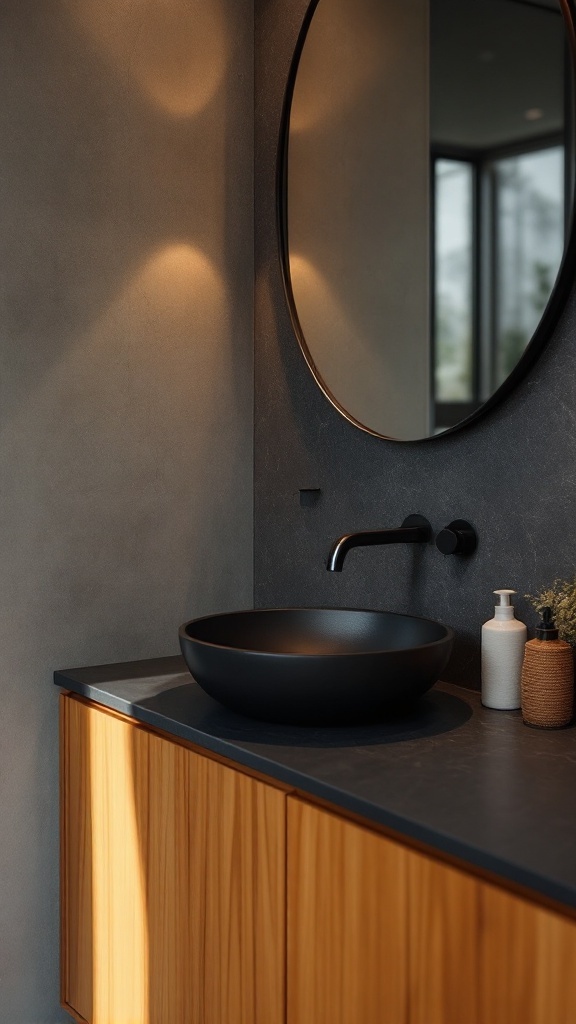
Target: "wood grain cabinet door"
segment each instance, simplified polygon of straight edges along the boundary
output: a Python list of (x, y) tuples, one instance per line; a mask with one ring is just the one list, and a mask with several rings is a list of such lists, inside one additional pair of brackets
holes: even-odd
[(144, 729), (126, 719), (69, 696), (61, 697), (62, 761), (62, 1001), (77, 1019), (94, 1024), (283, 1024), (285, 997), (285, 793)]
[(479, 1024), (576, 1024), (576, 921), (520, 898), (492, 885), (481, 884), (480, 975), (480, 1003)]
[(476, 879), (376, 833), (294, 798), (288, 798), (288, 1024), (478, 1024), (480, 884)]
[(409, 1024), (478, 1024), (480, 884), (474, 877), (417, 852), (408, 851), (409, 957)]
[(409, 954), (409, 1024), (576, 1024), (576, 922), (568, 918), (425, 855), (408, 850)]
[(407, 1024), (407, 951), (406, 853), (403, 847), (373, 832), (294, 797), (288, 797), (288, 978), (287, 1024)]
[(297, 798), (288, 797), (288, 1024), (576, 1024), (576, 922), (520, 897)]

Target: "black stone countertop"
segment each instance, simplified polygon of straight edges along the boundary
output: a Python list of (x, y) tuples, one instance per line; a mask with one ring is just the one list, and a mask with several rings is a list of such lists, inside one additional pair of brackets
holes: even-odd
[(142, 721), (355, 814), (576, 909), (576, 727), (551, 732), (526, 728), (519, 713), (483, 709), (478, 693), (448, 684), (438, 684), (423, 698), (411, 716), (369, 726), (310, 728), (266, 724), (241, 717), (216, 704), (192, 679), (180, 657), (55, 672), (55, 684)]

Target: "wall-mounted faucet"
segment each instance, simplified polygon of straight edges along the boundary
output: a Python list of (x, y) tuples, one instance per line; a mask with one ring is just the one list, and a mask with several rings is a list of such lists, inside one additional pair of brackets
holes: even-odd
[(346, 555), (352, 548), (377, 545), (404, 543), (426, 543), (430, 541), (432, 532), (431, 526), (426, 518), (417, 514), (407, 516), (399, 528), (360, 532), (344, 535), (337, 539), (330, 550), (327, 563), (327, 570), (334, 572), (341, 572)]

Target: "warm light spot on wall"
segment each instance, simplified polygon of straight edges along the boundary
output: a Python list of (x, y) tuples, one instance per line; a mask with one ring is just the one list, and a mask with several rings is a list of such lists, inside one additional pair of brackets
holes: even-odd
[[(165, 404), (170, 393), (173, 404), (182, 395), (194, 393), (195, 410), (205, 418), (198, 429), (209, 429), (212, 418), (210, 397), (214, 383), (225, 370), (230, 358), (231, 341), (226, 332), (229, 315), (229, 296), (220, 270), (200, 249), (184, 242), (172, 242), (151, 254), (112, 295), (98, 317), (41, 381), (41, 393), (36, 389), (32, 397), (36, 405), (66, 381), (75, 380), (74, 394), (83, 395), (86, 381), (90, 381), (91, 402), (98, 395), (97, 404), (101, 421), (109, 424), (112, 435), (117, 429), (117, 417), (122, 418), (127, 399), (125, 387), (138, 390), (141, 396), (133, 407), (143, 416), (143, 401), (150, 416), (153, 402), (161, 417), (165, 415)], [(110, 387), (110, 376), (124, 381), (124, 386)], [(28, 408), (22, 407), (21, 414), (28, 417)]]
[(135, 360), (131, 373), (133, 387), (140, 389), (149, 417), (164, 417), (168, 394), (173, 404), (187, 404), (194, 393), (195, 416), (203, 421), (197, 423), (196, 434), (211, 430), (215, 420), (221, 413), (213, 401), (215, 382), (230, 374), (230, 346), (222, 327), (229, 315), (229, 297), (220, 270), (202, 250), (187, 243), (172, 241), (150, 255), (116, 294), (95, 328), (80, 359), (113, 365), (119, 358), (119, 337), (122, 359)]
[[(132, 560), (142, 556), (142, 535), (150, 545), (150, 558), (156, 558), (161, 542), (169, 554), (175, 542), (169, 534), (171, 520), (150, 532), (143, 503), (137, 511), (132, 506), (134, 494), (146, 478), (151, 502), (159, 499), (152, 485), (154, 452), (161, 451), (171, 429), (179, 434), (173, 438), (174, 453), (189, 436), (196, 452), (210, 452), (215, 429), (221, 437), (224, 417), (235, 423), (234, 393), (238, 344), (230, 313), (230, 297), (222, 271), (198, 247), (174, 241), (149, 254), (111, 294), (105, 296), (98, 313), (38, 378), (32, 378), (24, 395), (6, 417), (3, 445), (15, 447), (26, 433), (33, 411), (41, 410), (47, 424), (46, 444), (52, 445), (54, 436), (62, 446), (60, 460), (64, 480), (84, 479), (84, 494), (93, 492), (101, 498), (100, 487), (114, 489), (115, 505), (109, 509), (113, 525), (107, 533), (102, 523), (98, 531), (99, 557), (118, 562), (117, 537), (126, 538), (122, 561), (123, 571), (108, 580), (110, 603), (125, 601), (132, 577)], [(198, 501), (197, 510), (200, 534), (206, 505)], [(108, 452), (121, 472), (108, 467), (103, 452)], [(140, 533), (130, 532), (126, 524), (141, 523)], [(67, 410), (66, 425), (62, 421), (62, 408)], [(241, 365), (238, 379), (246, 379)], [(108, 506), (102, 522), (107, 522)]]
[[(299, 254), (290, 254), (291, 283), (300, 322), (312, 358), (321, 368), (329, 387), (338, 389), (341, 375), (348, 380), (363, 343), (362, 337), (358, 335), (336, 293), (329, 282), (309, 259)], [(318, 329), (320, 323), (324, 326), (323, 330)]]
[(219, 2), (206, 3), (202, 0), (102, 0), (90, 3), (85, 0), (64, 0), (76, 20), (120, 70), (129, 74), (154, 103), (174, 117), (187, 117), (195, 115), (206, 106), (218, 88), (223, 76), (227, 59), (228, 41), (225, 19)]
[[(330, 277), (320, 272), (311, 260), (301, 255), (290, 254), (290, 265), (292, 287), (299, 319), (309, 352), (323, 382), (343, 407), (362, 423), (368, 423), (384, 434), (392, 432), (388, 424), (395, 428), (405, 406), (405, 389), (399, 383), (399, 376), (394, 359), (394, 346), (383, 344), (384, 330), (377, 331), (378, 324), (365, 324), (344, 288), (338, 289)], [(336, 275), (336, 279), (341, 282), (343, 277)]]
[(325, 7), (321, 4), (316, 9), (300, 60), (290, 117), (290, 133), (307, 132), (320, 125), (327, 119), (349, 110), (359, 95), (369, 88), (372, 82), (379, 82), (386, 73), (387, 54), (394, 42), (384, 37), (379, 22), (380, 14), (369, 4), (360, 8), (346, 0), (335, 0)]
[(190, 328), (190, 315), (193, 310), (195, 321), (212, 318), (214, 310), (223, 308), (225, 297), (223, 281), (211, 260), (200, 250), (186, 243), (174, 242), (166, 246), (149, 258), (140, 271), (133, 279), (119, 301), (132, 303), (137, 296), (142, 296), (150, 313), (156, 317), (160, 314), (164, 322), (185, 319)]

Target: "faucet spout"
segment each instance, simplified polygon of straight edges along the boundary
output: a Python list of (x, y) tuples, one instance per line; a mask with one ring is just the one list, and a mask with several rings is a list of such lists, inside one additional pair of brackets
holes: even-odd
[(399, 528), (360, 532), (343, 535), (335, 541), (328, 556), (327, 569), (332, 572), (341, 572), (347, 553), (355, 547), (402, 543), (427, 543), (431, 537), (431, 525), (425, 517), (418, 515), (407, 516)]

